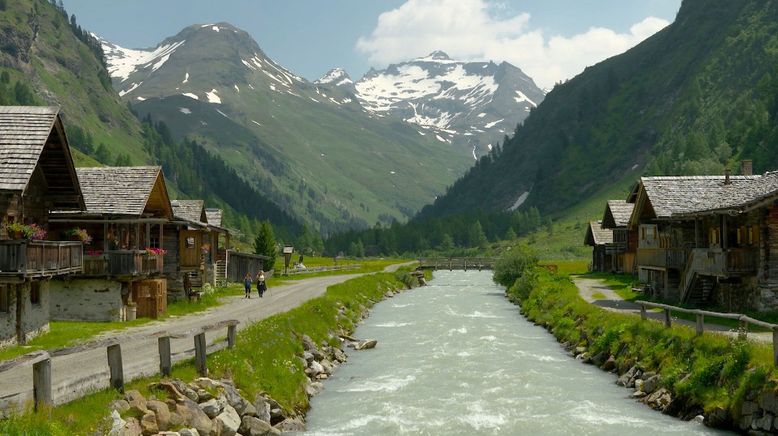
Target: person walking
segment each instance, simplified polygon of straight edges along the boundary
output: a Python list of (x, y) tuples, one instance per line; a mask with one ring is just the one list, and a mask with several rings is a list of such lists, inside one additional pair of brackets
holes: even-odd
[(262, 298), (267, 288), (266, 287), (266, 283), (264, 273), (263, 271), (260, 271), (257, 276), (257, 287), (260, 298)]
[(245, 291), (244, 298), (250, 299), (250, 297), (252, 281), (250, 273), (247, 272), (244, 279), (244, 293)]

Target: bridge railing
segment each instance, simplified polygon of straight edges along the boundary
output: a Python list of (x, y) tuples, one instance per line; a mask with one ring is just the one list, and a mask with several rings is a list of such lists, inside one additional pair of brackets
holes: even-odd
[(419, 267), (423, 269), (447, 270), (481, 270), (485, 269), (489, 270), (494, 268), (495, 259), (486, 257), (437, 257), (433, 258), (419, 258)]

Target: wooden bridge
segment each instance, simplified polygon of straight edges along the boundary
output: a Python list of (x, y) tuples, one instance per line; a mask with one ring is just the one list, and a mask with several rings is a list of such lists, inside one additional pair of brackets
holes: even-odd
[(462, 270), (466, 271), (471, 270), (489, 270), (493, 269), (496, 259), (484, 257), (451, 257), (449, 258), (442, 257), (438, 258), (419, 258), (419, 269), (448, 270)]

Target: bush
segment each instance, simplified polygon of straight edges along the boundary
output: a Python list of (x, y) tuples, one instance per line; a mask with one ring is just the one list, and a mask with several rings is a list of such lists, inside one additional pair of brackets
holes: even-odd
[(527, 246), (522, 245), (515, 247), (510, 251), (504, 254), (495, 264), (493, 280), (497, 283), (506, 287), (511, 287), (525, 272), (534, 268), (538, 264), (538, 259), (534, 252)]

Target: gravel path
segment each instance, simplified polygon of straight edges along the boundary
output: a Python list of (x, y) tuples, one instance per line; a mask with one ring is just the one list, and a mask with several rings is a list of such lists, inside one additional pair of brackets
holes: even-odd
[[(615, 312), (630, 314), (640, 316), (640, 306), (634, 302), (626, 301), (617, 294), (608, 286), (604, 284), (602, 280), (573, 276), (573, 280), (578, 288), (580, 296), (586, 301), (601, 308)], [(705, 322), (705, 331), (711, 331), (733, 337), (737, 337), (737, 331), (728, 327), (713, 323)], [(748, 333), (748, 339), (761, 342), (772, 342), (772, 334), (768, 332), (761, 332), (757, 333)], [(696, 327), (695, 321), (686, 320), (672, 315), (672, 323), (684, 325), (694, 328)], [(658, 320), (664, 322), (664, 312), (647, 311), (647, 317)], [(605, 298), (595, 298), (596, 293), (602, 294)]]
[[(151, 376), (159, 373), (159, 362), (157, 340), (158, 333), (162, 331), (172, 334), (180, 334), (222, 321), (235, 319), (239, 321), (238, 330), (243, 329), (252, 323), (276, 314), (288, 311), (309, 300), (324, 294), (328, 287), (362, 275), (350, 274), (298, 280), (269, 289), (261, 300), (254, 292), (251, 299), (245, 299), (241, 296), (226, 297), (222, 305), (198, 313), (147, 324), (100, 336), (101, 339), (115, 337), (121, 339), (124, 372), (126, 381), (145, 376)], [(109, 387), (109, 376), (106, 349), (102, 347), (69, 355), (52, 358), (52, 394), (55, 404), (62, 404), (81, 397), (98, 389)], [(0, 411), (22, 407), (32, 401), (32, 366), (22, 365), (0, 374)], [(170, 340), (174, 363), (192, 357), (194, 352), (193, 338)], [(210, 346), (217, 340), (226, 337), (226, 329), (206, 333), (207, 342)], [(384, 271), (392, 272), (410, 263), (387, 266)]]

